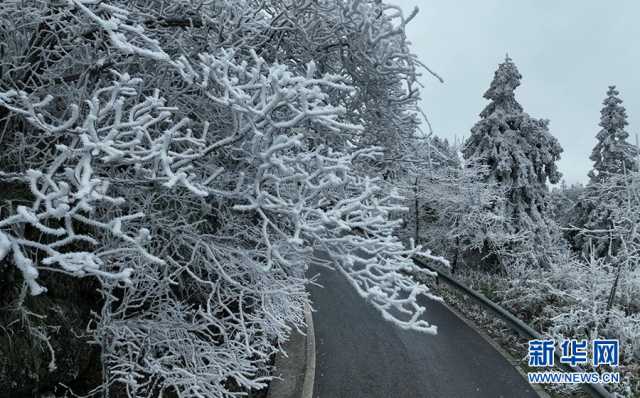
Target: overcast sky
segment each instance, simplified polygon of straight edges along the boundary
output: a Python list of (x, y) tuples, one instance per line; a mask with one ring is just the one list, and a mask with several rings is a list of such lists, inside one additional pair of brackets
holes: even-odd
[(422, 105), (436, 133), (443, 138), (468, 137), (470, 128), (479, 119), (478, 115), (487, 103), (482, 95), (488, 87), (498, 64), (503, 61), (506, 51), (516, 64), (523, 78), (515, 96), (532, 117), (550, 119), (550, 131), (560, 142), (564, 150), (559, 166), (567, 183), (586, 182), (586, 175), (592, 164), (588, 158), (595, 143), (602, 104), (608, 85), (616, 84), (629, 116), (628, 130), (632, 143), (640, 129), (640, 22), (640, 1), (632, 0), (611, 2), (587, 0), (386, 0), (403, 7), (406, 16), (415, 5), (421, 9), (407, 30), (415, 52), (421, 60), (444, 78), (445, 83), (441, 84), (425, 74), (422, 79), (424, 85)]

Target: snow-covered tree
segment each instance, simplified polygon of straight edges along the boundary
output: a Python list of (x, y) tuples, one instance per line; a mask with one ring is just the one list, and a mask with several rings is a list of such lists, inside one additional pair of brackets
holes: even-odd
[(603, 128), (596, 135), (597, 143), (592, 152), (589, 159), (594, 162), (593, 169), (589, 172), (590, 182), (595, 183), (602, 182), (613, 174), (618, 175), (630, 171), (636, 171), (638, 167), (637, 161), (638, 151), (637, 147), (627, 142), (629, 135), (624, 129), (628, 124), (626, 110), (622, 105), (623, 101), (619, 97), (619, 92), (614, 85), (608, 87), (607, 96), (603, 101), (603, 105), (599, 126)]
[[(640, 352), (640, 236), (638, 232), (640, 224), (640, 177), (636, 171), (625, 175), (610, 175), (600, 200), (604, 202), (614, 201), (616, 205), (611, 207), (610, 224), (606, 229), (580, 231), (591, 239), (586, 242), (592, 246), (583, 253), (576, 254), (567, 250), (552, 258), (549, 268), (541, 273), (539, 268), (518, 260), (507, 270), (506, 277), (493, 281), (493, 285), (498, 287), (499, 300), (512, 311), (535, 325), (540, 330), (557, 339), (570, 338), (615, 338), (621, 341), (621, 373), (628, 378), (619, 385), (611, 387), (623, 397), (636, 397), (640, 391), (640, 385), (636, 382)], [(607, 244), (604, 255), (598, 255), (599, 235)], [(610, 242), (615, 242), (615, 250), (609, 250)]]
[(472, 163), (460, 158), (458, 145), (453, 145), (437, 136), (432, 136), (415, 143), (413, 149), (415, 154), (404, 159), (417, 166), (411, 172), (411, 176), (395, 183), (402, 188), (410, 211), (405, 217), (406, 223), (400, 232), (405, 238), (412, 237), (418, 242), (427, 246), (437, 254), (448, 258), (454, 269), (461, 265), (475, 265), (476, 260), (483, 257), (483, 264), (500, 265), (500, 259), (505, 260), (514, 253), (508, 251), (519, 243), (528, 239), (528, 233), (516, 233), (506, 228), (508, 221), (504, 215), (506, 196), (505, 188), (487, 177), (489, 171), (486, 165), (479, 163)]
[(590, 181), (575, 208), (576, 216), (572, 223), (577, 229), (571, 232), (572, 240), (575, 247), (583, 252), (599, 256), (604, 256), (618, 250), (620, 242), (609, 235), (601, 232), (589, 233), (588, 231), (611, 230), (614, 219), (613, 215), (620, 208), (625, 206), (625, 195), (621, 194), (626, 190), (625, 175), (638, 171), (638, 148), (626, 140), (630, 136), (624, 129), (628, 125), (626, 110), (622, 105), (618, 90), (613, 86), (609, 86), (601, 113), (600, 125), (601, 129), (596, 136), (597, 141), (590, 158), (594, 163), (593, 168), (589, 173)]
[(0, 295), (3, 325), (23, 327), (32, 340), (46, 349), (47, 361), (24, 343), (0, 382), (15, 395), (32, 390), (37, 379), (42, 390), (61, 382), (73, 388), (89, 354), (57, 336), (79, 336), (74, 343), (93, 342), (100, 367), (78, 392), (119, 396), (158, 396), (165, 393), (186, 397), (229, 397), (266, 386), (268, 360), (295, 327), (303, 325), (302, 306), (308, 302), (305, 271), (318, 249), (329, 253), (333, 267), (386, 318), (403, 328), (435, 334), (437, 328), (420, 317), (426, 310), (416, 302), (420, 294), (435, 299), (426, 286), (415, 283), (405, 271), (419, 272), (409, 257), (419, 249), (404, 246), (393, 234), (400, 221), (390, 217), (402, 209), (399, 197), (374, 174), (392, 158), (388, 148), (370, 145), (384, 142), (385, 128), (369, 129), (377, 119), (400, 123), (397, 131), (415, 128), (414, 116), (416, 60), (409, 52), (404, 31), (407, 20), (398, 8), (375, 1), (329, 1), (325, 2), (267, 1), (180, 2), (67, 0), (46, 2), (36, 0), (0, 3), (0, 165), (0, 198)]
[(490, 102), (480, 114), (481, 120), (476, 123), (471, 130), (471, 135), (464, 145), (463, 154), (465, 159), (475, 161), (488, 167), (487, 181), (492, 181), (504, 187), (506, 191), (505, 216), (508, 221), (508, 227), (515, 232), (524, 231), (532, 231), (538, 240), (546, 240), (553, 231), (552, 223), (548, 218), (548, 191), (547, 182), (557, 183), (561, 176), (556, 164), (560, 157), (562, 150), (558, 142), (548, 131), (548, 121), (533, 118), (529, 116), (515, 98), (514, 90), (520, 85), (521, 76), (512, 60), (507, 56), (504, 62), (499, 65), (489, 88), (484, 95)]
[(560, 186), (552, 188), (551, 193), (551, 212), (558, 225), (562, 227), (566, 227), (575, 222), (576, 212), (576, 206), (585, 188), (581, 183), (575, 183), (568, 186), (564, 180), (562, 180)]
[(482, 256), (484, 264), (498, 264), (509, 256), (507, 249), (528, 238), (527, 233), (517, 234), (506, 228), (508, 220), (503, 216), (506, 197), (503, 187), (486, 179), (487, 168), (483, 165), (475, 165), (471, 167), (450, 167), (434, 170), (425, 178), (419, 197), (421, 205), (419, 221), (422, 241), (439, 254), (446, 255), (455, 267), (462, 264), (471, 265)]
[[(375, 145), (382, 148), (383, 156), (369, 163), (368, 167), (373, 167), (386, 179), (391, 179), (403, 173), (409, 164), (400, 161), (410, 149), (419, 127), (421, 112), (417, 105), (420, 98), (418, 78), (423, 71), (441, 79), (423, 65), (411, 51), (404, 27), (417, 15), (417, 8), (405, 16), (399, 7), (379, 1), (341, 1), (303, 2), (288, 0), (275, 6), (269, 2), (259, 3), (276, 22), (276, 27), (266, 26), (272, 31), (265, 42), (260, 42), (261, 55), (268, 61), (278, 60), (303, 73), (306, 63), (314, 61), (319, 73), (342, 75), (353, 89), (349, 96), (328, 89), (328, 102), (345, 107), (345, 120), (364, 127), (358, 131), (328, 135), (312, 126), (308, 126), (307, 139), (316, 144), (329, 144), (349, 148)], [(250, 7), (242, 13), (250, 14), (254, 11)]]
[(430, 141), (430, 147), (426, 154), (427, 160), (431, 165), (432, 168), (439, 169), (447, 167), (454, 168), (461, 168), (461, 160), (459, 156), (459, 145), (451, 144), (447, 138), (442, 139), (437, 136), (433, 136)]

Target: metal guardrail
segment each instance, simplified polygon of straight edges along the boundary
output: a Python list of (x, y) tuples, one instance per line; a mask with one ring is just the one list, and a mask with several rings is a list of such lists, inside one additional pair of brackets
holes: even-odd
[[(437, 273), (438, 278), (443, 280), (448, 284), (475, 299), (480, 305), (489, 310), (506, 323), (515, 331), (521, 335), (527, 336), (532, 339), (539, 339), (543, 338), (542, 334), (537, 331), (499, 305), (495, 303), (483, 295), (468, 287), (446, 272), (438, 268), (431, 265), (426, 261), (414, 255), (414, 262), (423, 267)], [(594, 398), (614, 398), (614, 395), (610, 393), (600, 384), (584, 383), (580, 385)], [(583, 372), (584, 370), (576, 366), (572, 366), (567, 364), (562, 364), (565, 368), (574, 372)], [(557, 350), (553, 353), (559, 364), (560, 354)]]

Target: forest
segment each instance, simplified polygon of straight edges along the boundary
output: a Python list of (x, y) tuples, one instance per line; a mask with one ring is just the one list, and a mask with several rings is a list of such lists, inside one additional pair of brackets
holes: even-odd
[[(314, 279), (307, 271), (320, 252), (328, 255), (333, 269), (387, 322), (431, 336), (440, 332), (416, 297), (439, 301), (459, 300), (435, 285), (435, 273), (414, 263), (416, 255), (460, 278), (552, 339), (619, 339), (621, 383), (606, 386), (622, 398), (640, 395), (640, 151), (630, 134), (622, 93), (614, 86), (604, 87), (600, 124), (591, 132), (596, 140), (587, 184), (566, 185), (557, 164), (563, 151), (545, 119), (530, 116), (515, 97), (522, 78), (513, 58), (497, 59), (495, 75), (487, 77), (486, 104), (466, 140), (452, 143), (432, 131), (419, 99), (427, 95), (418, 78), (442, 79), (412, 52), (405, 28), (419, 13), (375, 0), (4, 0), (0, 6), (0, 397), (50, 396), (227, 398), (259, 394), (270, 382), (274, 356), (305, 322), (304, 305), (313, 305), (307, 289)], [(572, 396), (576, 388), (556, 388), (558, 396)]]

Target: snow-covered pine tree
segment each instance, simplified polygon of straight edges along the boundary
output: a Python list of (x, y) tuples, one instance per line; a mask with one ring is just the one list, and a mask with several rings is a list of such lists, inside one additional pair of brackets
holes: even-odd
[(630, 134), (624, 130), (628, 124), (626, 110), (622, 104), (623, 102), (615, 85), (608, 87), (607, 96), (603, 102), (603, 107), (601, 111), (601, 118), (599, 124), (602, 128), (596, 136), (598, 141), (592, 152), (590, 158), (594, 163), (593, 168), (589, 173), (590, 183), (600, 183), (607, 179), (611, 174), (623, 174), (627, 171), (637, 171), (638, 167), (637, 162), (638, 148), (626, 141)]
[(612, 215), (618, 208), (623, 206), (626, 199), (624, 174), (638, 170), (637, 158), (638, 154), (638, 147), (626, 141), (629, 135), (625, 128), (628, 124), (626, 110), (623, 105), (615, 85), (610, 85), (603, 103), (599, 126), (603, 128), (596, 134), (597, 142), (590, 157), (594, 163), (593, 168), (588, 175), (590, 180), (575, 209), (576, 218), (574, 225), (582, 231), (570, 233), (575, 248), (586, 253), (592, 251), (597, 258), (609, 254), (615, 255), (620, 242), (604, 231), (611, 229), (613, 221)]
[(515, 98), (514, 90), (520, 85), (521, 76), (515, 64), (507, 54), (505, 61), (499, 65), (489, 89), (485, 93), (483, 97), (491, 101), (480, 114), (481, 120), (476, 123), (471, 130), (471, 135), (464, 145), (463, 155), (466, 160), (486, 165), (488, 169), (486, 180), (494, 181), (505, 189), (507, 197), (504, 208), (506, 220), (509, 220), (506, 229), (511, 232), (531, 232), (539, 243), (547, 240), (555, 229), (553, 222), (548, 219), (548, 191), (547, 182), (557, 183), (561, 176), (556, 164), (560, 157), (562, 150), (557, 140), (548, 131), (548, 120), (536, 119), (529, 116)]

